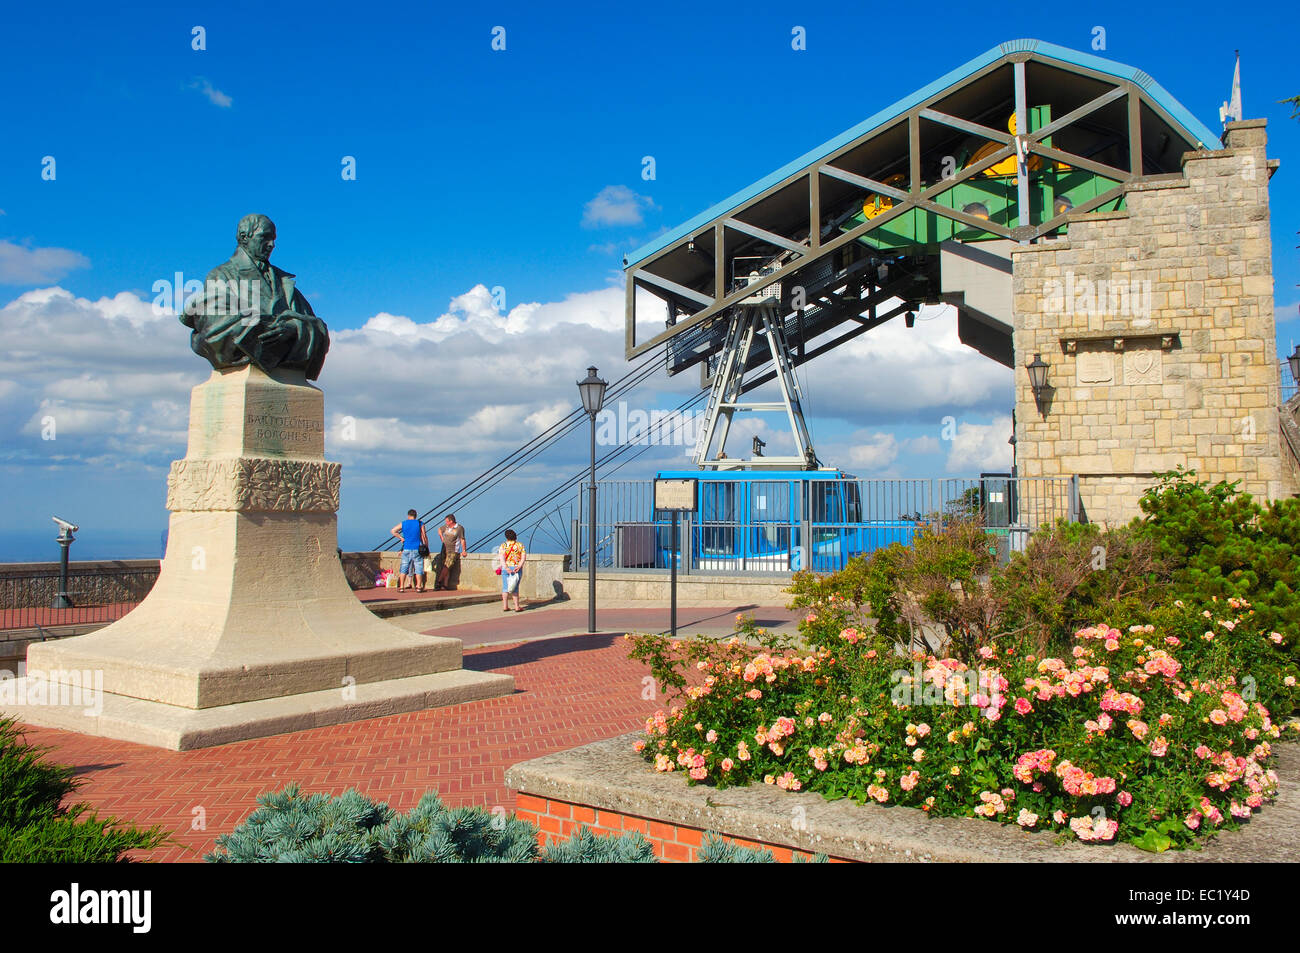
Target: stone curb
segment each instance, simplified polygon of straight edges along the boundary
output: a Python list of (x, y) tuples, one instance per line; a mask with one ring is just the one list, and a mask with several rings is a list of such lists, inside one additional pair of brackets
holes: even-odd
[(1277, 745), (1277, 764), (1282, 794), (1239, 830), (1221, 835), (1200, 851), (1177, 851), (1155, 855), (1125, 844), (1089, 846), (1078, 842), (1056, 843), (1056, 834), (1028, 832), (978, 819), (930, 817), (918, 809), (825, 800), (819, 793), (788, 793), (764, 784), (721, 790), (705, 785), (689, 786), (679, 773), (658, 774), (630, 747), (642, 734), (638, 732), (520, 763), (506, 770), (505, 784), (521, 793), (702, 829), (733, 837), (866, 862), (1115, 862), (1138, 863), (1258, 861), (1296, 861), (1300, 850), (1300, 745)]

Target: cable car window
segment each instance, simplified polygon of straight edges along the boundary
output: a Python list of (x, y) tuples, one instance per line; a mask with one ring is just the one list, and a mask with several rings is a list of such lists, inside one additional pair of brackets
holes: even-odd
[(704, 482), (700, 484), (702, 513), (701, 550), (704, 555), (716, 556), (723, 555), (734, 555), (734, 525), (736, 518), (736, 487), (734, 483), (710, 483)]

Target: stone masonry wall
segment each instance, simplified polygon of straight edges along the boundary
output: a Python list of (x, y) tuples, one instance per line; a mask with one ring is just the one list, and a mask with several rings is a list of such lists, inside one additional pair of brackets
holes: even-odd
[[(1135, 183), (1127, 190), (1125, 212), (1080, 215), (1070, 223), (1069, 237), (1013, 248), (1017, 427), (1017, 463), (1021, 476), (1080, 475), (1080, 499), (1087, 519), (1113, 525), (1139, 514), (1137, 500), (1158, 472), (1181, 466), (1196, 470), (1202, 480), (1240, 480), (1242, 489), (1266, 499), (1297, 493), (1294, 471), (1284, 462), (1279, 430), (1279, 385), (1274, 323), (1265, 121), (1228, 123), (1224, 150), (1186, 153), (1182, 175)], [(1036, 404), (1025, 366), (1037, 353), (1049, 365), (1048, 388), (1040, 409)]]

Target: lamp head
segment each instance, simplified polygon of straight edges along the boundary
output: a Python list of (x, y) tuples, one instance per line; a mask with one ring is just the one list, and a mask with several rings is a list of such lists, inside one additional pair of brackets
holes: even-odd
[(598, 414), (602, 406), (607, 382), (599, 377), (595, 366), (589, 366), (587, 378), (577, 382), (585, 411), (591, 416)]

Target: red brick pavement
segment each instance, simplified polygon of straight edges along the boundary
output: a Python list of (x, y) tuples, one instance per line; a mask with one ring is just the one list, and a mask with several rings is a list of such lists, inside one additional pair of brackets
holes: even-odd
[(40, 627), (52, 628), (57, 626), (116, 621), (136, 607), (137, 602), (122, 602), (60, 609), (38, 607), (18, 608), (5, 608), (0, 611), (0, 629), (22, 629)]
[(465, 668), (513, 674), (518, 689), (512, 696), (237, 743), (198, 751), (175, 752), (44, 728), (27, 728), (29, 740), (52, 747), (52, 759), (77, 766), (86, 783), (76, 795), (100, 812), (144, 825), (159, 824), (174, 832), (175, 844), (150, 852), (145, 859), (164, 861), (198, 861), (216, 836), (234, 829), (254, 808), (257, 794), (298, 780), (309, 791), (337, 794), (353, 787), (402, 811), (413, 807), (423, 793), (435, 789), (449, 806), (516, 807), (513, 793), (504, 786), (503, 774), (508, 765), (637, 729), (657, 705), (641, 697), (645, 665), (627, 659), (626, 643), (616, 635), (594, 635), (551, 639), (465, 651)]
[[(501, 613), (502, 618), (492, 618), (429, 629), (426, 634), (461, 639), (465, 647), (503, 640), (503, 629), (509, 633), (508, 637), (530, 639), (563, 633), (583, 632), (587, 629), (588, 613), (586, 608), (549, 608), (543, 611), (526, 607), (522, 613)], [(678, 611), (678, 632), (684, 636), (706, 628), (714, 633), (724, 629), (729, 631), (738, 613), (752, 617), (759, 626), (778, 626), (796, 618), (796, 612), (785, 608), (742, 606), (738, 607), (681, 607)], [(670, 625), (669, 609), (664, 608), (598, 608), (596, 621), (599, 632), (667, 632)]]

